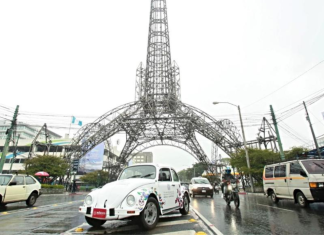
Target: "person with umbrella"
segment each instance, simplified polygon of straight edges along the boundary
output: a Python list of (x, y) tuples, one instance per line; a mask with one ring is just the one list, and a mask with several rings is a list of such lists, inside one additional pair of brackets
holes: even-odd
[(47, 177), (50, 175), (46, 172), (43, 171), (35, 173), (35, 176), (39, 176), (40, 178), (41, 179), (41, 183), (44, 183), (42, 182), (46, 179), (45, 178), (41, 178), (42, 177)]

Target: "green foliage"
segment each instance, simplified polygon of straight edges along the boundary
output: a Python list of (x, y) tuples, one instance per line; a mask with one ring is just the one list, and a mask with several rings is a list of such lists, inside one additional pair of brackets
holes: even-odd
[(66, 173), (69, 167), (69, 165), (62, 158), (49, 155), (41, 156), (39, 155), (35, 157), (27, 160), (26, 159), (25, 165), (26, 173), (33, 175), (37, 172), (42, 171), (48, 172), (50, 176), (52, 180), (52, 181), (56, 179), (58, 178), (56, 177), (63, 177)]
[(65, 187), (62, 185), (55, 185), (41, 184), (41, 187), (44, 188), (51, 188), (58, 189), (62, 189)]
[(288, 160), (293, 160), (297, 158), (299, 153), (300, 154), (301, 154), (305, 152), (310, 151), (306, 148), (302, 147), (293, 147), (288, 151), (283, 152), (285, 153), (285, 159)]
[(193, 167), (189, 168), (188, 168), (179, 172), (178, 173), (178, 174), (180, 178), (181, 182), (189, 182), (193, 177), (197, 177), (201, 176), (203, 172), (207, 169), (207, 166), (203, 163), (197, 163), (193, 164)]
[[(93, 185), (103, 185), (108, 182), (108, 172), (100, 170), (101, 171), (97, 171), (91, 172), (86, 174), (81, 177), (80, 176), (80, 180), (86, 183)], [(98, 175), (99, 173), (99, 177)]]
[(214, 184), (215, 182), (220, 183), (220, 181), (219, 177), (218, 177), (215, 175), (201, 175), (204, 177), (208, 179), (211, 184)]
[(236, 167), (239, 172), (242, 172), (247, 175), (247, 174), (251, 173), (252, 177), (258, 182), (255, 183), (262, 182), (262, 178), (263, 170), (265, 165), (270, 164), (274, 162), (278, 162), (280, 159), (279, 153), (276, 153), (272, 151), (268, 150), (263, 150), (252, 148), (248, 149), (250, 165), (251, 169), (248, 169), (247, 164), (245, 153), (245, 150), (243, 149), (240, 150), (237, 155), (233, 155), (231, 159), (230, 158), (230, 163), (232, 167)]

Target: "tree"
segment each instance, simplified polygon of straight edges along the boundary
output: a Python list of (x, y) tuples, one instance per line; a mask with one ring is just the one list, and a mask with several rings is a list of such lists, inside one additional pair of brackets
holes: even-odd
[(178, 173), (179, 176), (181, 181), (184, 182), (188, 182), (194, 177), (198, 177), (202, 175), (205, 170), (207, 170), (207, 168), (206, 164), (199, 162), (200, 163), (196, 163), (191, 167), (186, 169), (179, 172)]
[(98, 186), (103, 185), (108, 182), (108, 173), (109, 172), (100, 170), (98, 171), (90, 172), (80, 177), (80, 181), (81, 180), (84, 182), (89, 184), (90, 185), (96, 185)]
[(64, 176), (69, 168), (69, 166), (65, 161), (64, 159), (51, 155), (44, 155), (46, 156), (37, 155), (36, 157), (29, 159), (26, 160), (25, 165), (25, 169), (27, 169), (23, 172), (33, 175), (37, 172), (42, 171), (49, 173), (50, 177), (50, 183), (57, 179), (59, 177), (64, 177)]
[(247, 166), (246, 158), (244, 149), (241, 149), (235, 156), (234, 154), (230, 160), (230, 162), (231, 166), (237, 168), (237, 169), (241, 174), (244, 173), (244, 175), (248, 175), (250, 172), (255, 182), (256, 180), (257, 184), (262, 184), (263, 179), (262, 181), (263, 170), (265, 165), (280, 161), (280, 157), (279, 153), (276, 153), (272, 151), (268, 150), (257, 149), (253, 148), (249, 148), (248, 150), (250, 163), (250, 170)]
[(293, 160), (298, 158), (298, 156), (304, 153), (310, 151), (306, 148), (302, 147), (292, 147), (290, 150), (286, 151), (285, 152), (285, 156), (286, 160)]

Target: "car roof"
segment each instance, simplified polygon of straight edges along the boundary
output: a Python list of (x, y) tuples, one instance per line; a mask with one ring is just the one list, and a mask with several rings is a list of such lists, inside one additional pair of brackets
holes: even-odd
[(174, 169), (173, 167), (169, 165), (165, 165), (157, 163), (136, 163), (136, 164), (129, 166), (126, 167), (141, 166), (141, 165), (146, 166), (154, 166), (158, 168), (170, 168)]
[(284, 161), (276, 163), (266, 165), (263, 167), (275, 166), (283, 164), (285, 164), (298, 161), (304, 162), (308, 161), (312, 161), (317, 160), (315, 161), (321, 160), (319, 161), (324, 161), (324, 159), (293, 159), (295, 160)]
[(20, 176), (30, 176), (32, 175), (20, 174), (0, 174), (0, 176), (17, 176), (15, 175)]

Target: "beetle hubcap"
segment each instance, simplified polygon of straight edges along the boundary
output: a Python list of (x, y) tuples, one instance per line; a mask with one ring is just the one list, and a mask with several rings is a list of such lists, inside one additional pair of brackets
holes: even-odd
[(144, 218), (147, 224), (152, 225), (156, 221), (157, 215), (157, 210), (156, 206), (153, 202), (149, 202), (149, 204), (148, 202), (145, 208), (144, 214)]

